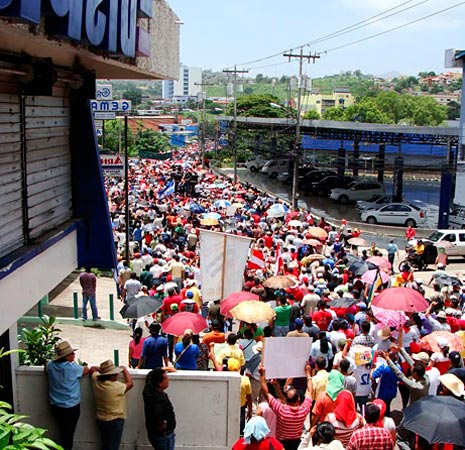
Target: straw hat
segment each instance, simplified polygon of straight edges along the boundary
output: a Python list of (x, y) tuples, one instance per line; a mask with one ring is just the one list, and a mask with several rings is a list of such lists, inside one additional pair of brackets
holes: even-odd
[(261, 353), (263, 349), (263, 343), (262, 341), (258, 341), (257, 344), (252, 347), (253, 353), (256, 354)]
[(464, 383), (455, 375), (450, 373), (446, 373), (438, 377), (438, 379), (444, 387), (446, 387), (451, 393), (457, 397), (465, 396), (465, 392)]
[(389, 339), (391, 336), (391, 332), (390, 327), (386, 326), (387, 327), (384, 327), (380, 330), (378, 330), (377, 334), (380, 339), (383, 340)]
[(63, 341), (61, 342), (55, 346), (55, 357), (52, 359), (55, 361), (65, 357), (77, 351), (77, 348), (72, 348), (68, 341)]
[(115, 366), (112, 360), (106, 360), (100, 364), (100, 367), (97, 376), (102, 376), (118, 374), (123, 370), (119, 367), (115, 367)]
[(430, 359), (429, 355), (425, 352), (418, 352), (420, 353), (416, 353), (412, 354), (412, 359), (414, 360), (425, 364), (428, 365), (430, 361)]

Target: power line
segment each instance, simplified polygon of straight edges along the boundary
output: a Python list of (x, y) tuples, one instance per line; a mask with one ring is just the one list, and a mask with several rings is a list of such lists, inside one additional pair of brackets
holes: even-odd
[(465, 1), (464, 1), (451, 6), (414, 20), (400, 25), (378, 33), (348, 43), (319, 52), (317, 54), (326, 54), (330, 52), (342, 49), (374, 38), (397, 30), (413, 24), (429, 18), (437, 15), (465, 4)]
[[(343, 28), (334, 32), (316, 39), (319, 43), (322, 39), (328, 38), (334, 34), (341, 33), (353, 27), (354, 27), (383, 15), (414, 1), (415, 0), (408, 0), (403, 2), (396, 6), (392, 7), (377, 14), (354, 24), (348, 27)], [(273, 54), (265, 57), (250, 61), (239, 64), (244, 66), (261, 62), (280, 56), (282, 56), (283, 52), (288, 51), (292, 52), (292, 50), (303, 48), (310, 44), (304, 44), (290, 49), (286, 49), (278, 53)], [(406, 9), (409, 9), (417, 6), (420, 4), (431, 0), (425, 0), (421, 2)]]
[[(317, 39), (307, 43), (308, 46), (312, 45), (326, 41), (363, 28), (371, 25), (399, 14), (403, 12), (414, 8), (432, 0), (423, 0), (418, 3), (407, 7), (399, 11), (394, 12), (388, 15), (384, 16), (387, 12), (389, 12), (393, 9), (397, 9), (403, 5), (399, 5), (389, 10), (385, 11), (355, 24)], [(376, 20), (371, 20), (376, 18)]]

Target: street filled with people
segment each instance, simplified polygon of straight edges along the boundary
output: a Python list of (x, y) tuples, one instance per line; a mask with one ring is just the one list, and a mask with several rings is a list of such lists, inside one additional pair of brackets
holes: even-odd
[[(129, 224), (125, 219), (124, 180), (108, 177), (106, 187), (118, 261), (115, 277), (121, 302), (121, 313), (133, 331), (127, 358), (129, 368), (150, 369), (143, 395), (148, 439), (155, 450), (175, 448), (175, 413), (166, 392), (170, 372), (184, 370), (240, 372), (240, 435), (233, 449), (295, 449), (317, 448), (358, 450), (419, 449), (465, 449), (464, 359), (465, 333), (465, 289), (460, 278), (449, 273), (441, 247), (429, 281), (416, 278), (413, 266), (407, 263), (397, 270), (400, 250), (392, 239), (386, 248), (378, 248), (375, 237), (365, 238), (363, 231), (344, 220), (337, 226), (300, 208), (296, 210), (268, 193), (232, 180), (209, 167), (209, 161), (201, 161), (196, 143), (175, 151), (171, 161), (131, 160), (129, 171)], [(244, 268), (242, 291), (203, 301), (200, 240), (202, 230), (252, 238), (248, 262)], [(310, 346), (299, 377), (269, 378), (262, 356), (268, 341), (278, 339), (304, 338)], [(90, 369), (99, 403), (108, 395), (123, 397), (133, 384), (126, 369), (124, 383), (114, 384), (120, 369), (107, 362)], [(114, 415), (103, 408), (97, 418), (105, 443), (114, 429), (121, 436), (124, 414)], [(414, 248), (414, 260), (420, 261), (425, 248), (419, 239)], [(99, 313), (86, 290), (85, 306), (90, 301), (94, 320)], [(74, 350), (70, 347), (60, 355), (67, 363)], [(106, 448), (119, 448), (119, 439), (111, 441)], [(99, 422), (118, 420), (113, 429)], [(83, 287), (93, 283), (87, 270)], [(406, 231), (411, 240), (416, 235), (411, 226)], [(58, 364), (52, 361), (49, 372)]]

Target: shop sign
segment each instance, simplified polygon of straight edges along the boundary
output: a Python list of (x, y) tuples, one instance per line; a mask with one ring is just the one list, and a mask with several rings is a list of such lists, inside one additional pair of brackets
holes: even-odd
[(127, 112), (131, 111), (132, 102), (129, 100), (115, 100), (111, 101), (101, 100), (91, 100), (91, 107), (93, 112), (117, 112), (115, 111)]
[(70, 39), (79, 43), (87, 44), (99, 50), (124, 56), (134, 58), (139, 49), (147, 56), (149, 34), (137, 26), (137, 18), (152, 18), (152, 0), (0, 0), (0, 17), (8, 17), (35, 24), (40, 24), (42, 17), (45, 17), (45, 28), (46, 34)]
[(101, 166), (103, 170), (105, 175), (123, 176), (124, 172), (124, 159), (119, 155), (100, 155)]
[(99, 100), (113, 100), (113, 89), (111, 84), (108, 84), (104, 85), (97, 85), (96, 92), (96, 99)]

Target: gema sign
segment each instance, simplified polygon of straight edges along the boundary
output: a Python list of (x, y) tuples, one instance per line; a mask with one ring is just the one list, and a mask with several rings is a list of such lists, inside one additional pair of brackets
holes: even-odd
[[(152, 18), (152, 0), (0, 0), (0, 16), (14, 18), (30, 23), (39, 24), (45, 16), (45, 29), (47, 34), (70, 39), (110, 53), (120, 54), (132, 58), (136, 56), (136, 51), (140, 48), (147, 48), (148, 33), (137, 27), (137, 18)], [(144, 42), (140, 42), (143, 38)]]

